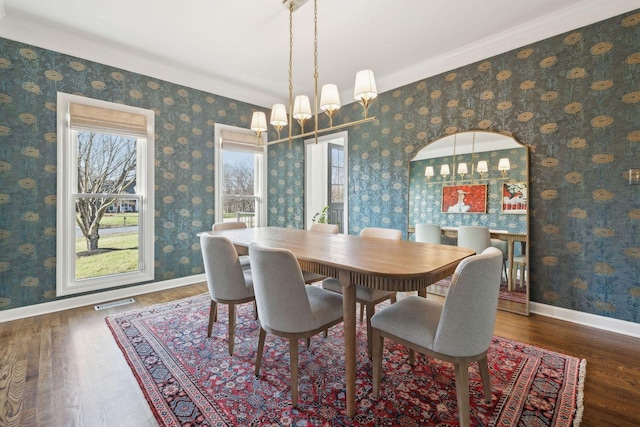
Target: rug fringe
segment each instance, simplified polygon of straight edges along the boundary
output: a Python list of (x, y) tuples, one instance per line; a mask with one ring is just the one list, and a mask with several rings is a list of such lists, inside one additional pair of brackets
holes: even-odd
[(576, 400), (576, 412), (573, 427), (579, 427), (582, 421), (584, 406), (583, 402), (584, 396), (584, 386), (586, 374), (586, 359), (582, 359), (580, 363), (578, 379), (578, 388)]

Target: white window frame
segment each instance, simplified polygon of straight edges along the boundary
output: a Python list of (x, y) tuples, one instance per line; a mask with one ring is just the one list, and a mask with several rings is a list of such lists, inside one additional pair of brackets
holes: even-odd
[[(242, 133), (254, 138), (257, 138), (254, 132), (248, 129), (216, 123), (214, 127), (214, 140), (215, 196), (214, 200), (215, 206), (215, 213), (214, 222), (222, 222), (224, 218), (223, 205), (223, 191), (222, 187), (223, 177), (223, 168), (222, 131), (226, 130), (231, 132)], [(267, 154), (266, 135), (263, 133), (261, 142), (262, 146), (261, 155), (256, 156), (255, 173), (255, 195), (257, 220), (254, 226), (258, 227), (267, 225), (267, 199), (266, 195), (267, 187)]]
[[(58, 92), (57, 103), (57, 253), (56, 291), (57, 296), (96, 291), (136, 283), (152, 281), (154, 277), (154, 248), (155, 244), (154, 217), (154, 111), (65, 93)], [(146, 138), (137, 138), (137, 161), (136, 194), (126, 195), (126, 198), (135, 198), (139, 201), (138, 236), (139, 270), (131, 272), (75, 280), (76, 260), (75, 246), (76, 238), (75, 204), (77, 197), (84, 195), (77, 193), (77, 152), (74, 138), (77, 138), (77, 131), (71, 129), (69, 122), (69, 103), (80, 104), (146, 116), (147, 133)]]

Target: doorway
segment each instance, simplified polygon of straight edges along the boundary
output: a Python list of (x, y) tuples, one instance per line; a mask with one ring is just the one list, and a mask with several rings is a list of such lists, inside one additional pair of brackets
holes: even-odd
[(305, 228), (309, 228), (313, 221), (314, 215), (329, 206), (327, 214), (330, 223), (338, 224), (340, 234), (348, 230), (348, 148), (348, 133), (345, 131), (318, 138), (317, 145), (314, 139), (305, 140)]

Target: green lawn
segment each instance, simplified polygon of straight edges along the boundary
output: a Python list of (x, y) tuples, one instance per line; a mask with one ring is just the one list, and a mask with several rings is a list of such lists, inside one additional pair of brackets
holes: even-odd
[(108, 213), (104, 215), (100, 222), (100, 228), (109, 228), (127, 226), (131, 226), (138, 225), (138, 212), (132, 212), (130, 213)]
[(101, 236), (99, 240), (99, 250), (92, 254), (86, 253), (86, 240), (82, 237), (76, 239), (76, 279), (95, 277), (114, 274), (138, 271), (138, 233), (118, 233)]

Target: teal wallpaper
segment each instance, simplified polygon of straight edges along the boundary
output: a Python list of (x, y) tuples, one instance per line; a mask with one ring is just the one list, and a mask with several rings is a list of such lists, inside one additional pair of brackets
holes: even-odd
[[(533, 301), (638, 323), (640, 319), (640, 186), (627, 186), (625, 170), (640, 167), (640, 11), (631, 12), (380, 94), (369, 110), (378, 120), (349, 129), (349, 232), (354, 234), (367, 225), (407, 229), (409, 160), (429, 142), (456, 131), (479, 129), (508, 133), (530, 147), (531, 271), (531, 297)], [(194, 235), (213, 221), (213, 123), (218, 122), (248, 128), (253, 106), (218, 96), (0, 38), (0, 310), (55, 300), (55, 254), (56, 152), (55, 93), (59, 90), (156, 110), (156, 281), (202, 273), (200, 253)], [(268, 225), (302, 227), (304, 222), (304, 154), (300, 142), (290, 149), (287, 142), (269, 147)], [(359, 104), (345, 105), (334, 120), (336, 124), (362, 118)]]
[(214, 122), (249, 128), (252, 106), (229, 99), (96, 63), (0, 38), (0, 311), (54, 300), (56, 285), (56, 95), (59, 91), (151, 109), (155, 111), (156, 144), (155, 149), (155, 236), (155, 281), (191, 276), (203, 272), (202, 261), (196, 233), (211, 226), (214, 216), (214, 171), (213, 146)]
[[(627, 185), (625, 170), (640, 167), (640, 10), (628, 13), (380, 94), (368, 111), (378, 120), (349, 130), (349, 232), (356, 233), (364, 226), (394, 227), (407, 231), (409, 160), (429, 142), (456, 131), (480, 129), (508, 133), (530, 147), (531, 269), (531, 299), (536, 302), (640, 323), (640, 185)], [(300, 150), (289, 151), (287, 144), (281, 144), (270, 151), (271, 169), (270, 192), (279, 196), (269, 199), (271, 225), (302, 226), (303, 195), (302, 184), (303, 158)], [(343, 107), (334, 120), (336, 124), (361, 118), (359, 105)]]
[[(435, 174), (439, 174), (440, 166), (445, 163), (452, 164), (453, 156), (427, 159), (410, 162), (409, 195), (409, 225), (414, 226), (418, 223), (430, 223), (437, 224), (443, 227), (456, 227), (463, 225), (485, 226), (491, 229), (504, 230), (514, 233), (527, 233), (527, 214), (504, 214), (502, 210), (502, 186), (504, 182), (527, 182), (526, 170), (527, 158), (527, 148), (514, 149), (479, 153), (474, 154), (474, 165), (480, 159), (489, 161), (491, 167), (490, 172), (486, 174), (487, 180), (474, 183), (487, 185), (487, 206), (486, 213), (452, 213), (442, 212), (442, 191), (443, 186), (441, 177), (435, 176), (428, 180), (424, 176), (425, 167), (429, 165), (433, 167)], [(504, 157), (510, 159), (511, 170), (509, 171), (508, 180), (499, 179), (500, 173), (497, 169), (497, 160)], [(464, 162), (471, 165), (471, 154), (456, 155), (456, 163)], [(471, 183), (465, 181), (465, 186)]]

